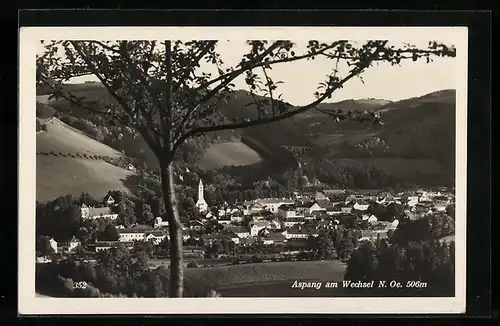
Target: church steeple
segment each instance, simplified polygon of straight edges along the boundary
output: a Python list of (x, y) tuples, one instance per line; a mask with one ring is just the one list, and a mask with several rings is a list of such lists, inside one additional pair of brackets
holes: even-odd
[(208, 210), (208, 205), (205, 200), (204, 197), (204, 186), (202, 180), (200, 179), (198, 187), (198, 199), (196, 203), (196, 206), (200, 212), (204, 212)]
[(203, 200), (204, 200), (204, 188), (202, 180), (200, 179), (198, 187), (198, 201)]

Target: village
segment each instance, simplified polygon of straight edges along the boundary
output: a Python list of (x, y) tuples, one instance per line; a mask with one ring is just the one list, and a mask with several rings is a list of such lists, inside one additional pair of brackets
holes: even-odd
[[(246, 262), (276, 261), (288, 259), (297, 260), (297, 255), (311, 249), (309, 239), (318, 237), (322, 232), (342, 228), (356, 229), (357, 244), (366, 241), (387, 238), (398, 226), (401, 219), (414, 220), (433, 214), (446, 213), (447, 208), (454, 205), (454, 197), (451, 191), (443, 188), (437, 191), (410, 191), (393, 194), (386, 192), (375, 192), (365, 191), (357, 193), (345, 190), (329, 190), (310, 192), (294, 192), (294, 198), (267, 198), (230, 204), (226, 203), (220, 207), (209, 207), (204, 198), (204, 185), (200, 179), (196, 205), (201, 217), (182, 224), (183, 255), (189, 262), (210, 258), (226, 258), (231, 255), (237, 263)], [(119, 237), (116, 241), (96, 241), (86, 246), (83, 251), (93, 253), (123, 246), (132, 249), (136, 243), (148, 243), (152, 245), (160, 257), (168, 258), (168, 250), (161, 250), (169, 240), (169, 223), (158, 216), (150, 226), (139, 225), (126, 227), (115, 224)], [(113, 213), (111, 207), (116, 204), (112, 196), (105, 197), (102, 207), (92, 207), (82, 204), (80, 208), (82, 220), (97, 219), (117, 220), (118, 214)], [(54, 239), (50, 239), (50, 244), (56, 254), (67, 256), (76, 253), (82, 243), (74, 236), (70, 242), (58, 244)], [(271, 249), (260, 255), (261, 259), (247, 257), (250, 251), (244, 249), (257, 245)], [(222, 252), (209, 252), (208, 248), (215, 243), (224, 243), (231, 248)], [(373, 206), (381, 208), (385, 216), (377, 216)], [(37, 261), (41, 263), (51, 261), (50, 257), (38, 257)]]

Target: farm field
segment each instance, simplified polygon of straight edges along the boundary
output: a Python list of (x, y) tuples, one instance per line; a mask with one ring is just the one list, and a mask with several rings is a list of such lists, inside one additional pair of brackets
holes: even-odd
[(134, 174), (130, 171), (119, 168), (100, 160), (89, 160), (73, 158), (36, 155), (36, 200), (43, 202), (68, 194), (77, 196), (84, 192), (88, 193), (95, 198), (104, 197), (109, 190), (119, 190), (127, 192), (130, 190), (122, 182), (128, 177)]
[[(284, 280), (282, 281), (277, 281), (258, 283), (242, 284), (219, 288), (217, 290), (221, 295), (223, 297), (330, 297), (345, 296), (345, 292), (341, 287), (337, 288), (326, 288), (324, 284), (329, 281), (324, 280), (321, 289), (307, 288), (302, 289), (298, 288), (291, 288), (295, 280)], [(309, 281), (314, 282), (318, 280), (314, 279), (308, 280), (306, 279), (301, 279), (300, 281), (305, 282)], [(332, 282), (341, 281), (341, 279), (331, 279)]]
[(186, 283), (199, 284), (214, 289), (224, 297), (240, 297), (249, 296), (272, 297), (295, 296), (330, 296), (335, 291), (340, 291), (335, 289), (312, 290), (301, 290), (290, 287), (295, 280), (302, 281), (319, 281), (323, 282), (334, 281), (341, 281), (345, 272), (345, 265), (338, 261), (296, 261), (294, 262), (280, 262), (245, 264), (205, 268), (193, 268), (185, 270)]
[(254, 164), (262, 161), (262, 157), (256, 152), (246, 145), (241, 142), (227, 142), (225, 143), (220, 143), (211, 145), (202, 156), (199, 162), (199, 165), (201, 169), (205, 170), (221, 168), (225, 166), (245, 166)]
[(87, 136), (78, 130), (69, 126), (56, 118), (53, 118), (46, 124), (48, 132), (39, 132), (36, 137), (36, 141), (37, 153), (44, 152), (46, 153), (52, 151), (58, 153), (76, 153), (92, 155), (99, 155), (113, 157), (120, 157), (121, 153), (104, 144), (101, 143)]

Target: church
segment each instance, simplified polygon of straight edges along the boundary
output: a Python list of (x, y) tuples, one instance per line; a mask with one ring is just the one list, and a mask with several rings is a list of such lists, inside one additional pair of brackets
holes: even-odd
[(198, 208), (199, 212), (207, 212), (208, 210), (208, 205), (205, 200), (204, 197), (204, 188), (202, 180), (200, 179), (198, 187), (198, 199), (196, 203), (196, 207)]

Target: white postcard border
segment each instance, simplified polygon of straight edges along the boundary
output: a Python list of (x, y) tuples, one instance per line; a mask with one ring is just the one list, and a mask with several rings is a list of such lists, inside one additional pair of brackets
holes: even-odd
[[(467, 71), (468, 31), (466, 27), (25, 27), (20, 30), (19, 47), (19, 73), (20, 77), (19, 92), (19, 160), (18, 273), (18, 313), (23, 315), (114, 314), (260, 314), (266, 313), (331, 314), (402, 313), (407, 314), (430, 313), (465, 313), (466, 291), (466, 246), (467, 126)], [(36, 94), (35, 79), (35, 67), (36, 45), (43, 39), (182, 39), (289, 39), (292, 34), (294, 40), (308, 40), (328, 35), (327, 39), (385, 39), (406, 41), (433, 40), (437, 39), (454, 44), (457, 48), (456, 127), (456, 222), (455, 228), (456, 256), (455, 298), (301, 298), (138, 298), (43, 298), (35, 296), (35, 218), (36, 162), (35, 103)]]

